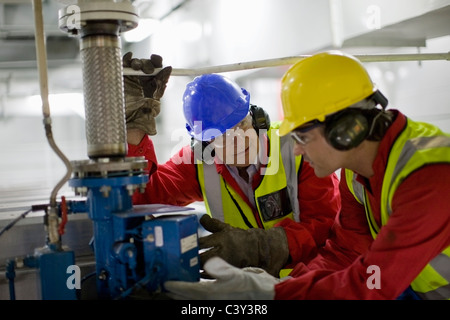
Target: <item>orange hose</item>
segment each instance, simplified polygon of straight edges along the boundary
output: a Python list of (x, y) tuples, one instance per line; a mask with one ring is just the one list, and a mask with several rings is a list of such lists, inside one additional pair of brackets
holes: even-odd
[(58, 227), (58, 229), (59, 235), (63, 235), (65, 232), (65, 225), (67, 222), (67, 206), (66, 201), (64, 196), (62, 196), (61, 201), (61, 222)]

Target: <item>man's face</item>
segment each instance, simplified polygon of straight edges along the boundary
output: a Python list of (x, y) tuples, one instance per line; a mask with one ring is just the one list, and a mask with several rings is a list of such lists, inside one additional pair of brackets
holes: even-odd
[(232, 128), (227, 130), (224, 134), (216, 138), (212, 142), (214, 146), (216, 156), (225, 164), (232, 166), (242, 167), (246, 167), (256, 162), (256, 158), (258, 155), (259, 143), (258, 136), (252, 125), (252, 119), (250, 115), (247, 115), (242, 121)]
[(341, 167), (343, 153), (333, 148), (327, 141), (324, 135), (324, 126), (320, 124), (312, 125), (309, 128), (302, 128), (292, 131), (291, 134), (295, 142), (294, 148), (293, 150), (295, 155), (302, 155), (304, 158), (314, 170), (317, 177), (324, 177), (331, 174)]

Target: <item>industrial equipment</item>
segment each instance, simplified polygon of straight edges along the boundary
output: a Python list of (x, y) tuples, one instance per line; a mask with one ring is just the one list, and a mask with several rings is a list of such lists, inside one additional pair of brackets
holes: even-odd
[[(7, 261), (5, 273), (9, 288), (10, 299), (15, 299), (16, 273), (25, 267), (35, 270), (37, 283), (29, 288), (36, 289), (38, 298), (44, 300), (107, 299), (164, 298), (164, 281), (169, 280), (198, 281), (200, 277), (197, 239), (200, 231), (197, 216), (204, 213), (184, 207), (161, 205), (132, 205), (132, 195), (145, 187), (149, 177), (145, 172), (147, 165), (145, 158), (126, 158), (127, 149), (122, 75), (145, 75), (141, 72), (122, 68), (120, 34), (136, 27), (138, 23), (138, 14), (131, 1), (101, 0), (65, 0), (60, 2), (75, 2), (59, 10), (60, 29), (79, 39), (83, 73), (83, 87), (85, 102), (87, 150), (89, 159), (69, 162), (57, 148), (52, 138), (46, 74), (46, 63), (41, 0), (33, 0), (36, 23), (36, 43), (45, 129), (50, 145), (66, 164), (67, 174), (55, 188), (48, 204), (34, 206), (18, 218), (22, 218), (31, 211), (45, 211), (44, 228), (34, 229), (28, 235), (34, 242), (43, 240), (41, 245), (28, 255), (16, 257)], [(295, 56), (195, 69), (173, 69), (172, 75), (193, 75), (286, 65), (291, 64), (307, 56)], [(379, 61), (449, 60), (449, 52), (434, 54), (369, 55), (354, 55), (362, 61), (369, 62)], [(85, 240), (87, 227), (91, 241), (88, 246), (93, 261), (79, 261), (74, 247)], [(81, 200), (56, 200), (57, 191), (67, 181)], [(73, 229), (69, 217), (80, 216), (87, 213), (88, 221), (80, 219), (81, 227)], [(94, 270), (83, 276), (82, 269), (87, 265)], [(62, 243), (62, 235), (71, 239), (70, 246)], [(12, 227), (10, 223), (0, 233)], [(25, 226), (24, 234), (30, 230)], [(44, 231), (42, 236), (35, 233)], [(65, 227), (70, 231), (65, 234)]]
[[(190, 212), (189, 208), (155, 204), (133, 206), (132, 197), (135, 192), (145, 188), (149, 177), (145, 172), (147, 161), (143, 158), (126, 157), (127, 151), (120, 40), (118, 35), (137, 26), (138, 15), (130, 1), (78, 1), (77, 5), (70, 5), (59, 12), (60, 28), (72, 35), (80, 38), (80, 49), (82, 58), (86, 122), (86, 132), (89, 159), (67, 163), (68, 172), (73, 174), (68, 182), (77, 195), (83, 196), (86, 200), (56, 201), (56, 190), (52, 193), (48, 207), (44, 207), (47, 236), (45, 243), (32, 254), (8, 261), (6, 271), (11, 299), (15, 299), (14, 281), (16, 268), (21, 264), (28, 267), (37, 269), (37, 287), (39, 298), (45, 300), (73, 300), (88, 296), (95, 299), (131, 299), (137, 295), (141, 298), (153, 298), (164, 291), (163, 284), (166, 280), (198, 281), (200, 277), (197, 239), (199, 227), (197, 215)], [(95, 279), (94, 285), (86, 289), (82, 286), (91, 282), (81, 278), (74, 252), (62, 244), (61, 238), (68, 215), (85, 212), (92, 221), (93, 233), (91, 244), (95, 260), (95, 271), (89, 279)], [(41, 1), (33, 0), (36, 22), (36, 44), (38, 57), (46, 134), (51, 140), (51, 123), (47, 105), (45, 51), (42, 28)], [(80, 295), (83, 289), (93, 291)], [(56, 149), (53, 142), (49, 140), (50, 144)]]

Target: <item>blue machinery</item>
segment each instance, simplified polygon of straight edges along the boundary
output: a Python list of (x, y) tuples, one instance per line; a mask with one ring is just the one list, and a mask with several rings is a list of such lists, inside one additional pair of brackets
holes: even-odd
[[(86, 212), (93, 223), (93, 238), (92, 245), (95, 256), (95, 283), (95, 294), (89, 294), (99, 299), (127, 299), (139, 292), (143, 298), (151, 298), (163, 290), (163, 282), (169, 279), (176, 279), (188, 281), (199, 281), (198, 241), (198, 220), (196, 214), (189, 214), (189, 208), (155, 204), (133, 206), (131, 197), (136, 188), (147, 181), (148, 175), (143, 174), (142, 169), (147, 161), (137, 158), (126, 158), (125, 160), (99, 163), (92, 161), (83, 161), (73, 162), (75, 176), (68, 182), (79, 193), (87, 196), (85, 201), (75, 201), (61, 202), (59, 208), (60, 214)], [(81, 288), (79, 269), (76, 264), (74, 251), (64, 250), (60, 244), (48, 244), (42, 248), (36, 249), (34, 255), (27, 256), (24, 260), (25, 266), (37, 268), (39, 295), (42, 300), (63, 299), (67, 300), (78, 299), (77, 290)], [(7, 277), (10, 281), (11, 298), (14, 298), (14, 265), (10, 263), (7, 269)]]
[(139, 186), (144, 186), (148, 178), (142, 171), (147, 161), (137, 158), (126, 158), (122, 161), (108, 161), (100, 163), (91, 161), (86, 161), (74, 163), (74, 177), (68, 183), (77, 190), (87, 190), (87, 204), (89, 216), (94, 223), (94, 240), (93, 245), (96, 262), (97, 291), (100, 299), (125, 298), (134, 290), (145, 289), (150, 293), (159, 291), (163, 282), (168, 279), (180, 279), (188, 281), (199, 281), (198, 245), (197, 240), (198, 223), (196, 215), (175, 214), (189, 209), (163, 205), (150, 205), (132, 206), (131, 196)]
[[(75, 260), (75, 253), (63, 247), (59, 229), (67, 214), (85, 212), (93, 222), (93, 239), (91, 244), (95, 257), (95, 298), (100, 299), (127, 299), (139, 292), (150, 298), (156, 293), (164, 292), (163, 283), (168, 280), (198, 281), (200, 277), (197, 239), (199, 227), (197, 216), (189, 213), (188, 208), (164, 205), (148, 205), (132, 206), (132, 195), (146, 187), (148, 176), (145, 172), (147, 161), (142, 158), (126, 157), (127, 152), (121, 57), (120, 33), (137, 27), (138, 16), (130, 2), (80, 0), (77, 5), (71, 5), (59, 11), (60, 29), (80, 38), (80, 49), (83, 65), (83, 76), (86, 122), (86, 132), (89, 160), (71, 161), (72, 178), (68, 182), (77, 195), (86, 196), (86, 201), (63, 201), (59, 204), (52, 198), (46, 211), (45, 224), (48, 233), (45, 245), (23, 259), (24, 265), (37, 269), (39, 295), (42, 300), (68, 299), (78, 299), (77, 289), (83, 289), (79, 269)], [(6, 277), (9, 281), (11, 299), (15, 299), (14, 283), (15, 261), (9, 261), (6, 268)], [(44, 119), (47, 131), (50, 122)]]

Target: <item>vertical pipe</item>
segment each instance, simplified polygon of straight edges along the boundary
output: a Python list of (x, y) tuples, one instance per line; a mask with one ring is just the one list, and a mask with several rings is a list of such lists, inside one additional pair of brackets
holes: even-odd
[(121, 60), (121, 49), (119, 37), (119, 26), (117, 22), (91, 22), (82, 28), (80, 48), (83, 68), (83, 88), (85, 104), (86, 124), (86, 133), (89, 158), (112, 157), (125, 157), (127, 152), (125, 118), (124, 111), (123, 74)]
[(113, 213), (118, 212), (123, 212), (132, 208), (132, 201), (127, 189), (122, 186), (113, 186), (108, 196), (104, 195), (99, 187), (91, 188), (88, 193), (89, 215), (94, 224), (94, 249), (96, 265), (97, 283), (97, 291), (99, 299), (109, 299), (120, 294), (120, 286), (123, 286), (127, 283), (121, 283), (118, 280), (123, 273), (119, 272), (121, 266), (112, 254), (112, 249), (116, 241), (122, 241), (123, 229), (119, 233), (115, 233), (113, 217)]

